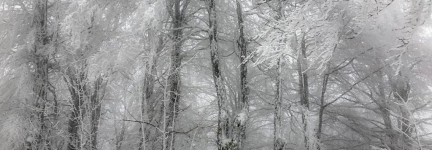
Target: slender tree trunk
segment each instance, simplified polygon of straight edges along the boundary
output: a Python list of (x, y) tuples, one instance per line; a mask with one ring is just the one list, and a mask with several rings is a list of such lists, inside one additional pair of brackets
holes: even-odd
[[(153, 86), (152, 81), (153, 79), (152, 74), (153, 66), (155, 64), (146, 64), (145, 74), (143, 87), (141, 105), (141, 121), (147, 121), (148, 111), (148, 98), (149, 100), (151, 96), (153, 91)], [(146, 127), (144, 123), (141, 123), (139, 130), (139, 132), (141, 135), (138, 147), (138, 150), (145, 150), (146, 148), (146, 136), (145, 131), (146, 133)], [(150, 71), (150, 73), (147, 73), (147, 71)]]
[(308, 80), (308, 76), (305, 70), (307, 66), (306, 61), (307, 58), (306, 53), (305, 37), (306, 35), (304, 32), (301, 41), (301, 45), (298, 60), (297, 59), (298, 66), (299, 84), (300, 97), (300, 101), (301, 105), (308, 109), (309, 109), (309, 93)]
[(183, 29), (181, 28), (185, 23), (185, 13), (188, 5), (190, 1), (188, 0), (175, 0), (171, 2), (173, 3), (173, 7), (168, 10), (171, 15), (173, 27), (172, 38), (174, 45), (173, 49), (171, 52), (171, 62), (170, 73), (168, 78), (169, 84), (169, 94), (167, 124), (168, 133), (167, 133), (165, 138), (167, 139), (165, 145), (168, 150), (173, 150), (175, 145), (175, 123), (178, 116), (179, 111), (179, 107), (181, 95), (180, 87), (181, 83), (180, 73), (181, 65), (181, 57), (180, 55), (182, 47), (183, 41)]
[(101, 113), (102, 99), (104, 95), (104, 87), (103, 85), (104, 81), (102, 77), (100, 75), (94, 83), (94, 91), (91, 97), (90, 101), (91, 115), (90, 121), (91, 129), (90, 127), (91, 134), (90, 132), (91, 145), (91, 149), (97, 149), (97, 138)]
[(239, 144), (239, 149), (245, 149), (246, 131), (246, 122), (248, 118), (249, 110), (249, 101), (248, 99), (249, 93), (247, 77), (248, 72), (247, 67), (247, 59), (246, 61), (247, 53), (247, 45), (244, 33), (244, 25), (242, 7), (239, 1), (240, 0), (236, 0), (236, 9), (238, 20), (238, 27), (239, 37), (237, 43), (238, 48), (240, 51), (240, 93), (240, 98), (238, 103), (239, 105), (237, 109), (238, 114), (234, 123), (233, 130), (235, 134), (234, 137), (235, 137), (234, 141)]
[[(281, 75), (282, 71), (282, 65), (281, 58), (278, 58), (277, 64), (276, 87), (275, 99), (274, 108), (275, 106), (274, 115), (274, 138), (273, 142), (274, 146), (273, 150), (284, 150), (285, 145), (285, 141), (283, 140), (282, 127), (282, 79)], [(277, 15), (275, 18), (276, 21), (279, 21), (282, 17), (282, 0), (278, 0), (277, 3)]]
[(283, 150), (285, 145), (285, 143), (282, 138), (282, 120), (282, 81), (281, 74), (282, 70), (281, 61), (279, 57), (277, 64), (277, 69), (276, 86), (275, 101), (274, 105), (275, 109), (274, 116), (274, 150)]
[(303, 35), (301, 41), (300, 49), (297, 60), (298, 68), (299, 83), (299, 87), (300, 103), (303, 108), (302, 119), (304, 136), (305, 148), (309, 150), (309, 140), (307, 130), (308, 125), (307, 122), (307, 117), (305, 113), (309, 110), (309, 94), (308, 77), (305, 71), (305, 67), (307, 67), (306, 62), (306, 46), (305, 39), (306, 33), (303, 33)]
[[(157, 63), (158, 53), (162, 50), (163, 46), (163, 38), (160, 34), (158, 40), (158, 45), (155, 50), (153, 49), (150, 51), (154, 51), (152, 54), (151, 60), (145, 65), (146, 67), (146, 72), (144, 80), (143, 90), (142, 92), (141, 111), (142, 121), (148, 121), (152, 119), (153, 118), (148, 118), (149, 110), (149, 104), (152, 104), (151, 99), (153, 95), (154, 86), (155, 82), (155, 78), (154, 73), (156, 73), (156, 69)], [(146, 140), (146, 134), (147, 130), (144, 123), (141, 123), (141, 125), (139, 129), (139, 133), (141, 133), (141, 136), (138, 148), (140, 150), (145, 150), (146, 148), (145, 142)]]
[[(43, 149), (47, 149), (47, 128), (45, 122), (45, 112), (46, 104), (48, 100), (49, 80), (48, 63), (49, 57), (46, 53), (46, 48), (45, 46), (49, 44), (47, 25), (47, 0), (35, 0), (33, 25), (36, 31), (35, 36), (34, 47), (32, 55), (34, 56), (35, 69), (33, 91), (35, 95), (36, 117), (38, 119), (39, 125), (38, 133), (35, 138), (36, 140), (35, 146), (30, 146), (29, 148)], [(26, 145), (32, 145), (31, 143)]]
[(171, 73), (168, 80), (170, 89), (169, 94), (168, 115), (167, 130), (168, 128), (167, 140), (168, 138), (167, 143), (168, 148), (166, 149), (170, 150), (174, 149), (175, 137), (175, 126), (176, 120), (178, 116), (181, 92), (180, 89), (181, 82), (180, 84), (180, 66), (181, 62), (179, 54), (180, 52), (175, 50), (173, 50), (177, 52), (173, 52), (171, 58), (173, 59), (172, 64), (172, 68)]
[[(318, 128), (316, 134), (316, 135), (318, 142), (321, 138), (323, 122), (323, 118), (325, 107), (324, 100), (325, 102), (325, 95), (327, 88), (328, 80), (330, 75), (327, 70), (327, 72), (328, 73), (324, 74), (322, 85), (320, 99), (320, 106), (319, 113), (318, 124)], [(320, 149), (319, 145), (318, 148)], [(327, 69), (329, 69), (328, 67)]]
[(228, 129), (229, 123), (228, 114), (227, 109), (225, 104), (227, 99), (226, 92), (224, 85), (224, 80), (222, 76), (220, 65), (220, 55), (218, 49), (217, 28), (216, 8), (214, 0), (207, 0), (209, 21), (209, 34), (210, 54), (212, 69), (214, 85), (215, 85), (217, 98), (218, 108), (217, 136), (217, 141), (218, 150), (226, 150), (230, 149), (230, 145), (232, 144), (232, 141), (228, 141), (230, 137)]

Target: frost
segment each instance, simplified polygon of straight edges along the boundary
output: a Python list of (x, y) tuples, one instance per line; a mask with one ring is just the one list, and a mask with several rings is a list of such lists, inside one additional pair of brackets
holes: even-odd
[(387, 150), (387, 148), (382, 148), (375, 146), (371, 145), (370, 148), (371, 146), (371, 150)]
[(10, 114), (7, 118), (1, 125), (1, 132), (0, 139), (2, 142), (2, 146), (1, 144), (0, 149), (21, 149), (18, 147), (24, 143), (23, 139), (30, 140), (32, 139), (24, 138), (26, 134), (23, 125), (25, 124), (22, 120), (24, 119), (19, 115), (15, 113), (14, 114)]
[[(340, 24), (334, 21), (328, 19), (328, 10), (324, 12), (316, 11), (313, 17), (303, 14), (303, 12), (312, 9), (307, 7), (314, 7), (309, 2), (304, 9), (300, 9), (291, 13), (296, 14), (280, 20), (274, 20), (269, 26), (273, 27), (265, 30), (257, 37), (262, 39), (261, 46), (259, 46), (255, 52), (257, 59), (254, 63), (254, 65), (266, 64), (270, 68), (277, 65), (279, 59), (284, 63), (291, 63), (296, 59), (301, 48), (301, 38), (305, 33), (305, 40), (307, 49), (307, 53), (310, 53), (306, 60), (312, 63), (305, 69), (310, 70), (312, 66), (318, 70), (324, 70), (326, 66), (327, 62), (329, 62), (333, 56), (334, 49), (336, 49), (340, 39), (339, 32)], [(335, 4), (328, 3), (329, 7)]]
[[(208, 1), (160, 0), (91, 1), (87, 0), (65, 1), (49, 1), (47, 32), (49, 36), (47, 44), (36, 43), (38, 29), (34, 26), (35, 6), (30, 0), (5, 0), (0, 7), (0, 140), (0, 149), (25, 149), (26, 142), (33, 143), (46, 140), (53, 147), (67, 147), (71, 140), (79, 141), (83, 148), (89, 147), (91, 138), (100, 141), (98, 149), (138, 149), (138, 143), (142, 142), (146, 149), (162, 149), (161, 145), (182, 149), (214, 149), (218, 146), (269, 149), (279, 145), (284, 149), (336, 149), (340, 147), (354, 147), (354, 144), (380, 140), (376, 133), (388, 138), (393, 133), (403, 133), (422, 142), (428, 140), (417, 135), (429, 135), (431, 131), (425, 132), (430, 113), (429, 104), (432, 88), (430, 84), (431, 68), (429, 53), (431, 36), (421, 34), (421, 29), (431, 25), (430, 10), (431, 0), (396, 1), (389, 5), (394, 0), (376, 1), (276, 1), (266, 0), (238, 1), (216, 1), (215, 11), (207, 9)], [(299, 104), (299, 70), (308, 77), (309, 108)], [(247, 62), (247, 66), (248, 108), (239, 107), (243, 81), (238, 65)], [(248, 61), (240, 62), (238, 58), (239, 26), (244, 26), (244, 34), (247, 41)], [(101, 119), (97, 126), (92, 123), (94, 98), (101, 99)], [(378, 143), (363, 145), (358, 148), (381, 150), (393, 142), (386, 139)], [(244, 22), (238, 26), (235, 11), (235, 2), (242, 3)], [(171, 80), (178, 72), (181, 81), (176, 86), (182, 89), (180, 93), (171, 94), (175, 86)], [(41, 80), (37, 66), (48, 66), (48, 79)], [(48, 61), (34, 61), (35, 45), (40, 46), (36, 51), (38, 55), (48, 55)], [(211, 61), (217, 61), (220, 75), (213, 79)], [(217, 47), (220, 58), (208, 61), (210, 51)], [(71, 127), (78, 127), (77, 137), (68, 138), (69, 134)], [(180, 61), (173, 60), (173, 49), (180, 49)], [(181, 101), (169, 103), (170, 95), (181, 95)], [(36, 87), (41, 81), (45, 83), (43, 93), (39, 95)], [(407, 94), (407, 100), (403, 104), (396, 100), (403, 94)], [(412, 133), (402, 129), (405, 124), (413, 125)], [(181, 17), (166, 11), (170, 9), (183, 12)], [(181, 70), (173, 68), (172, 62), (180, 62)], [(192, 136), (175, 136), (174, 132), (183, 132)], [(218, 30), (211, 40), (208, 30)], [(68, 123), (79, 118), (79, 127)], [(39, 130), (42, 123), (46, 123), (47, 131)], [(384, 119), (387, 109), (390, 122)], [(393, 126), (392, 131), (387, 132), (385, 128)], [(81, 117), (73, 118), (76, 113), (81, 113)], [(99, 127), (94, 135), (92, 127)], [(405, 142), (401, 135), (397, 142)], [(209, 21), (214, 21), (219, 24), (210, 25)], [(177, 28), (172, 25), (182, 21)], [(417, 147), (416, 141), (411, 141), (412, 145)], [(92, 82), (101, 79), (104, 83)], [(77, 112), (72, 105), (79, 106)], [(39, 119), (38, 114), (47, 116)], [(181, 40), (177, 41), (177, 32)], [(38, 140), (40, 134), (44, 140)]]
[(241, 122), (240, 123), (244, 125), (246, 121), (248, 116), (247, 117), (247, 113), (245, 109), (244, 109), (238, 114), (237, 115), (237, 120)]
[(222, 145), (226, 145), (230, 143), (231, 141), (231, 139), (224, 137), (222, 140)]

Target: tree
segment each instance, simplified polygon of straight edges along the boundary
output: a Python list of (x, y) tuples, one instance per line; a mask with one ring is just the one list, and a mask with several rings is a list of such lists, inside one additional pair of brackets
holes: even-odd
[(217, 132), (217, 143), (218, 149), (222, 150), (227, 149), (236, 148), (236, 145), (229, 144), (233, 141), (227, 141), (226, 137), (227, 138), (231, 138), (228, 132), (228, 126), (229, 121), (227, 117), (228, 114), (226, 109), (227, 101), (226, 91), (224, 85), (224, 80), (221, 73), (220, 62), (220, 55), (218, 49), (218, 42), (217, 35), (218, 32), (216, 8), (216, 4), (214, 0), (208, 0), (207, 3), (208, 7), (207, 9), (209, 21), (209, 34), (210, 57), (212, 68), (213, 80), (216, 90), (218, 107)]
[(166, 119), (166, 128), (169, 132), (165, 133), (164, 141), (165, 140), (164, 144), (167, 149), (174, 149), (175, 137), (175, 123), (178, 116), (181, 93), (180, 89), (181, 83), (180, 73), (181, 67), (181, 56), (180, 56), (182, 44), (184, 40), (183, 37), (183, 30), (182, 28), (185, 24), (186, 18), (186, 14), (190, 0), (177, 0), (175, 1), (167, 1), (167, 9), (169, 14), (171, 18), (173, 31), (172, 30), (172, 35), (173, 49), (171, 52), (171, 59), (170, 74), (168, 78), (169, 96), (169, 100), (167, 104), (164, 109), (167, 111), (168, 115)]
[(32, 51), (33, 59), (35, 60), (30, 60), (35, 64), (34, 79), (34, 85), (33, 90), (35, 97), (35, 101), (36, 115), (35, 117), (39, 123), (39, 130), (37, 135), (35, 135), (35, 143), (32, 143), (29, 147), (40, 149), (43, 149), (47, 147), (47, 135), (45, 135), (47, 131), (45, 114), (46, 112), (46, 106), (48, 101), (48, 97), (49, 87), (49, 80), (48, 63), (49, 57), (46, 52), (47, 50), (46, 46), (49, 44), (48, 31), (47, 15), (48, 0), (37, 0), (35, 2), (34, 11), (35, 9), (33, 23), (35, 29), (34, 42), (34, 47)]

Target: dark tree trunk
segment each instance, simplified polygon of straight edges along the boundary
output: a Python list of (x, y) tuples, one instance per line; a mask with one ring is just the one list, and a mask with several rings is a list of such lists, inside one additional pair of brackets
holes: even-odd
[(90, 128), (91, 149), (97, 149), (97, 137), (98, 133), (97, 133), (99, 128), (99, 124), (101, 113), (102, 100), (104, 95), (104, 84), (103, 86), (104, 81), (102, 77), (100, 75), (94, 83), (94, 90), (91, 97), (90, 102), (90, 109), (91, 114), (90, 123), (91, 127)]
[(36, 117), (38, 119), (39, 125), (38, 133), (35, 138), (36, 142), (34, 146), (30, 143), (26, 145), (32, 145), (27, 148), (46, 149), (47, 147), (47, 128), (45, 122), (45, 110), (46, 104), (48, 100), (49, 82), (48, 61), (49, 57), (46, 53), (46, 45), (48, 45), (49, 41), (47, 30), (47, 0), (36, 0), (34, 8), (34, 14), (33, 25), (36, 31), (35, 36), (34, 47), (32, 55), (33, 55), (35, 67), (33, 91), (35, 95), (35, 107), (37, 108)]
[(282, 139), (282, 130), (281, 132), (282, 124), (281, 118), (282, 114), (282, 81), (281, 74), (282, 70), (281, 65), (281, 58), (279, 58), (277, 64), (277, 69), (276, 86), (275, 101), (274, 105), (275, 109), (274, 116), (274, 150), (283, 150), (284, 148), (285, 143)]
[[(72, 110), (71, 114), (69, 118), (68, 125), (69, 139), (68, 150), (75, 150), (80, 149), (81, 145), (81, 139), (79, 136), (79, 132), (80, 126), (82, 122), (86, 112), (88, 112), (90, 116), (89, 120), (90, 128), (90, 133), (89, 137), (90, 141), (89, 145), (89, 149), (97, 149), (97, 134), (98, 128), (101, 112), (101, 103), (103, 98), (105, 85), (102, 76), (98, 77), (96, 81), (94, 81), (94, 89), (92, 93), (88, 92), (87, 78), (86, 71), (82, 71), (87, 67), (85, 61), (79, 69), (72, 69), (71, 65), (67, 71), (68, 79), (65, 78), (65, 82), (67, 82), (69, 91), (71, 95), (72, 101)], [(87, 110), (83, 109), (84, 105), (88, 100), (89, 106)]]
[(241, 149), (245, 149), (246, 129), (246, 121), (248, 117), (249, 109), (249, 101), (248, 99), (249, 93), (247, 77), (248, 72), (247, 67), (247, 45), (244, 33), (244, 25), (242, 7), (239, 1), (237, 0), (236, 1), (236, 9), (238, 20), (238, 27), (239, 37), (237, 43), (238, 48), (240, 51), (240, 93), (240, 98), (238, 103), (239, 105), (236, 111), (238, 112), (236, 120), (234, 122), (233, 131), (235, 131), (234, 139), (239, 145), (238, 147)]
[(224, 80), (222, 76), (220, 65), (220, 56), (218, 48), (217, 29), (217, 25), (216, 8), (214, 0), (207, 0), (208, 10), (207, 8), (209, 19), (209, 34), (210, 56), (212, 68), (213, 79), (216, 91), (217, 97), (218, 110), (217, 133), (217, 145), (219, 150), (227, 150), (233, 141), (227, 141), (223, 138), (230, 138), (228, 126), (229, 126), (229, 122), (226, 105), (226, 91), (224, 85)]
[(318, 128), (316, 134), (317, 140), (320, 140), (321, 138), (323, 122), (323, 118), (325, 107), (324, 100), (325, 102), (325, 95), (327, 88), (328, 80), (330, 75), (327, 70), (327, 73), (324, 75), (322, 85), (320, 99), (320, 106), (319, 113), (318, 124)]
[(301, 45), (300, 50), (297, 61), (298, 65), (299, 86), (300, 102), (301, 105), (307, 109), (309, 109), (309, 93), (308, 80), (308, 76), (305, 70), (307, 66), (306, 61), (307, 58), (306, 53), (306, 46), (305, 39), (306, 33), (303, 33), (303, 36), (301, 40)]
[(165, 145), (168, 150), (173, 150), (175, 145), (175, 123), (178, 117), (181, 94), (180, 88), (181, 84), (180, 72), (181, 68), (181, 58), (180, 54), (182, 49), (183, 39), (183, 29), (181, 28), (185, 23), (185, 17), (187, 9), (188, 3), (189, 5), (190, 0), (175, 0), (168, 3), (174, 4), (168, 6), (168, 11), (171, 15), (173, 28), (172, 37), (174, 44), (173, 50), (171, 52), (171, 62), (170, 73), (168, 79), (169, 87), (168, 85), (169, 91), (169, 98), (167, 112), (168, 116), (167, 117), (167, 121), (166, 126), (168, 130), (165, 138), (167, 139)]
[[(86, 73), (81, 70), (73, 68), (74, 67), (70, 66), (67, 71), (67, 73), (68, 79), (64, 78), (65, 82), (69, 83), (68, 84), (68, 88), (70, 95), (71, 93), (72, 105), (72, 110), (71, 114), (69, 118), (68, 125), (69, 139), (68, 150), (78, 150), (81, 145), (81, 140), (79, 137), (79, 126), (82, 119), (81, 119), (83, 115), (84, 115), (81, 107), (83, 106), (84, 101), (87, 96), (86, 92), (87, 88), (85, 84), (85, 80), (87, 77)], [(84, 64), (81, 69), (86, 67), (85, 62)]]
[[(281, 129), (282, 129), (282, 78), (281, 76), (282, 70), (282, 64), (281, 59), (283, 58), (278, 58), (277, 65), (276, 86), (275, 99), (274, 108), (275, 106), (274, 115), (274, 123), (273, 121), (274, 127), (274, 137), (273, 142), (274, 146), (273, 149), (276, 150), (284, 150), (285, 145), (285, 141), (283, 141), (282, 133)], [(277, 3), (277, 15), (275, 18), (276, 21), (279, 21), (282, 17), (282, 0), (278, 0)]]
[(298, 69), (299, 87), (300, 103), (303, 108), (302, 119), (304, 136), (305, 148), (309, 150), (309, 141), (307, 133), (307, 126), (308, 128), (307, 119), (305, 113), (305, 112), (309, 110), (309, 91), (308, 80), (308, 76), (305, 71), (305, 67), (307, 67), (306, 62), (307, 57), (306, 54), (306, 43), (305, 39), (306, 33), (303, 33), (302, 40), (301, 38), (300, 52), (298, 52), (297, 65), (298, 63)]

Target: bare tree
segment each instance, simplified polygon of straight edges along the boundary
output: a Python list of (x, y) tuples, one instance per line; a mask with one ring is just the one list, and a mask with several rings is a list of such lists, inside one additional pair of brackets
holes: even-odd
[(48, 0), (35, 0), (34, 11), (33, 24), (35, 31), (35, 36), (33, 47), (31, 54), (33, 60), (30, 61), (34, 63), (34, 68), (35, 68), (33, 77), (34, 79), (33, 91), (35, 98), (35, 106), (36, 112), (34, 117), (37, 118), (38, 126), (38, 134), (34, 136), (36, 140), (35, 143), (28, 143), (28, 149), (44, 149), (50, 147), (46, 144), (49, 144), (47, 140), (48, 136), (46, 121), (46, 106), (48, 102), (48, 94), (50, 89), (52, 89), (49, 82), (49, 56), (47, 53), (47, 46), (50, 42), (48, 30), (48, 12)]
[(239, 149), (245, 149), (246, 131), (247, 126), (246, 123), (249, 113), (249, 99), (248, 76), (248, 70), (247, 65), (248, 63), (246, 58), (248, 54), (247, 53), (247, 45), (246, 38), (244, 32), (244, 22), (242, 6), (239, 0), (236, 0), (236, 7), (238, 28), (239, 36), (237, 42), (238, 49), (240, 50), (240, 89), (239, 94), (240, 92), (240, 98), (235, 109), (237, 113), (235, 120), (235, 124), (233, 126), (233, 130), (236, 135), (234, 135), (236, 139), (234, 139), (239, 145)]
[(171, 52), (171, 63), (170, 70), (168, 78), (169, 98), (168, 103), (167, 109), (167, 114), (168, 112), (166, 127), (168, 130), (164, 138), (164, 147), (169, 150), (174, 149), (175, 143), (175, 126), (176, 120), (178, 116), (179, 110), (179, 106), (181, 98), (181, 90), (180, 92), (181, 80), (180, 75), (182, 56), (181, 58), (180, 54), (182, 50), (182, 45), (184, 41), (183, 32), (183, 27), (186, 22), (186, 14), (190, 0), (177, 0), (173, 1), (167, 1), (167, 9), (169, 14), (171, 18), (172, 28), (172, 34), (173, 48)]

